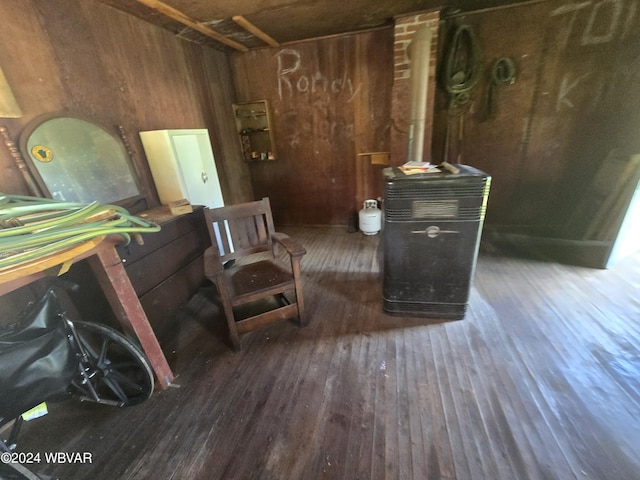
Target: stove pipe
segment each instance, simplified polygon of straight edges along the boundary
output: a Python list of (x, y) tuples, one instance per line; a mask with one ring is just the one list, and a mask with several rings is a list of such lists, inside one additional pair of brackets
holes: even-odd
[[(424, 155), (424, 144), (426, 120), (428, 87), (432, 32), (431, 28), (424, 27), (416, 31), (408, 50), (410, 65), (410, 87), (409, 100), (410, 104), (408, 156), (408, 162), (425, 162)], [(426, 163), (431, 159), (427, 158)]]

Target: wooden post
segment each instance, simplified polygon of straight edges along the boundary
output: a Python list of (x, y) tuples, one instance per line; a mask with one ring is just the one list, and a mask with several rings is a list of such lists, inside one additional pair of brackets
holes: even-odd
[(130, 329), (136, 334), (161, 386), (166, 389), (170, 385), (174, 378), (173, 374), (167, 362), (140, 302), (114, 246), (98, 250), (96, 255), (89, 258), (90, 264), (119, 322), (126, 328)]

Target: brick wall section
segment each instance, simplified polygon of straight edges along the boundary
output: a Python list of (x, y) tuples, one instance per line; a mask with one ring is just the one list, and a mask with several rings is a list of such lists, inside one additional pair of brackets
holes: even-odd
[(432, 38), (430, 63), (430, 75), (435, 75), (435, 70), (438, 40), (438, 26), (440, 15), (440, 11), (434, 11), (395, 18), (394, 37), (394, 81), (405, 81), (409, 79), (410, 69), (409, 59), (407, 51), (415, 32), (424, 26), (429, 26), (432, 30)]
[(431, 159), (433, 119), (434, 103), (436, 84), (436, 70), (440, 11), (438, 10), (404, 16), (395, 18), (394, 41), (394, 80), (392, 88), (392, 102), (391, 111), (393, 127), (390, 132), (390, 152), (392, 165), (401, 165), (407, 161), (408, 147), (409, 112), (410, 98), (410, 65), (407, 50), (416, 31), (426, 25), (432, 28), (432, 36), (427, 104), (423, 160), (439, 163), (437, 159)]

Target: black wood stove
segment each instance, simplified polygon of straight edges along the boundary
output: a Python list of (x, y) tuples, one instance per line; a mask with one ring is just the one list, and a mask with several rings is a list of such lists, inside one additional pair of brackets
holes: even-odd
[(398, 315), (417, 316), (445, 320), (458, 320), (464, 318), (477, 258), (480, 237), (486, 209), (491, 177), (485, 173), (467, 165), (454, 165), (458, 172), (422, 173), (407, 175), (397, 168), (386, 168), (383, 172), (385, 184), (384, 193), (384, 222), (383, 226), (384, 260), (383, 292), (385, 312)]

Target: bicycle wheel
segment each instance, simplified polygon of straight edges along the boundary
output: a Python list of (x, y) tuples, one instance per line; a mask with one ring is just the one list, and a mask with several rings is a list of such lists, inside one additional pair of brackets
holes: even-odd
[(88, 399), (94, 400), (91, 389), (97, 393), (99, 403), (105, 403), (123, 407), (136, 405), (148, 399), (152, 393), (154, 385), (154, 379), (152, 371), (146, 358), (139, 348), (123, 335), (112, 328), (99, 324), (83, 322), (74, 322), (77, 338), (88, 356), (82, 363), (90, 386), (81, 381), (73, 383)]

